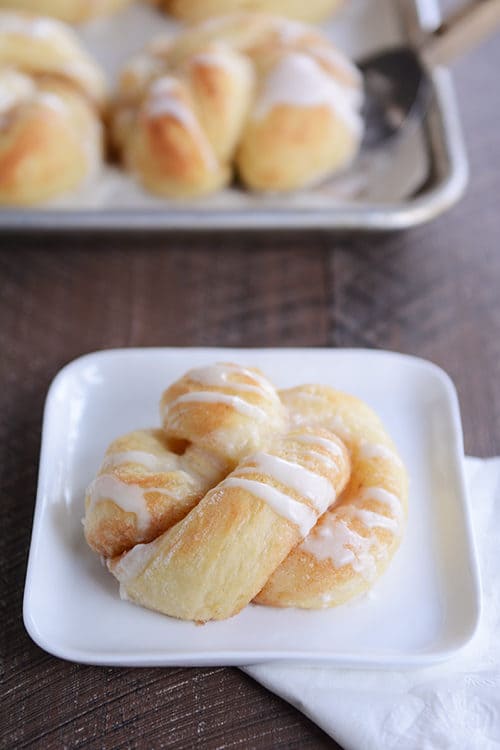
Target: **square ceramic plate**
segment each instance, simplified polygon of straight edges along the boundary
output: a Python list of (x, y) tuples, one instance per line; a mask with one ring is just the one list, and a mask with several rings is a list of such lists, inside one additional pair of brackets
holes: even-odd
[[(464, 484), (462, 433), (456, 391), (445, 373), (429, 362), (393, 353), (362, 350), (322, 350), (132, 349), (101, 352), (84, 356), (65, 367), (54, 380), (47, 399), (43, 428), (39, 483), (24, 600), (24, 623), (34, 641), (54, 655), (80, 662), (111, 665), (236, 665), (280, 661), (377, 668), (429, 664), (450, 656), (472, 637), (478, 621), (480, 604), (477, 573)], [(119, 599), (117, 583), (85, 544), (81, 527), (85, 489), (96, 473), (108, 442), (131, 429), (159, 425), (158, 402), (163, 389), (190, 367), (230, 360), (260, 367), (281, 388), (307, 382), (327, 383), (363, 398), (378, 411), (398, 445), (411, 477), (409, 524), (404, 541), (387, 573), (379, 580), (369, 595), (336, 609), (319, 611), (282, 610), (251, 605), (230, 620), (198, 626), (149, 611)]]

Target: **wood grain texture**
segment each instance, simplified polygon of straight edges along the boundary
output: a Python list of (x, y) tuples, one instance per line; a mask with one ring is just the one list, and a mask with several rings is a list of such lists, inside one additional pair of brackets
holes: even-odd
[(494, 97), (500, 65), (500, 46), (496, 39), (457, 67), (458, 87), (471, 160), (472, 182), (466, 199), (449, 214), (430, 225), (400, 235), (341, 238), (327, 233), (186, 236), (3, 237), (0, 252), (0, 487), (4, 517), (0, 542), (2, 626), (2, 697), (0, 717), (0, 748), (74, 749), (182, 748), (327, 748), (335, 745), (310, 721), (235, 669), (103, 669), (69, 664), (46, 655), (28, 639), (21, 622), (22, 595), (35, 492), (43, 401), (49, 382), (61, 366), (82, 353), (106, 347), (161, 345), (274, 346), (363, 346), (395, 349), (430, 358), (449, 371), (457, 385), (462, 404), (467, 452), (483, 455), (500, 453), (500, 356), (499, 245), (500, 144), (497, 103)]

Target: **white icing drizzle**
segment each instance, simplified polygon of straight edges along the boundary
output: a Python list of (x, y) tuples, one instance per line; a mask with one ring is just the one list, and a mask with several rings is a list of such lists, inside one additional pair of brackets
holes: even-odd
[(275, 396), (275, 392), (274, 388), (268, 380), (259, 373), (237, 364), (229, 363), (217, 363), (205, 368), (201, 368), (190, 371), (190, 373), (211, 370), (216, 370), (227, 374), (234, 373), (238, 373), (252, 379), (259, 384), (262, 390)]
[[(351, 564), (354, 570), (370, 581), (376, 573), (376, 557), (371, 548), (378, 544), (372, 529), (382, 528), (394, 534), (399, 533), (402, 511), (399, 499), (393, 494), (381, 488), (369, 487), (362, 489), (357, 497), (352, 501), (350, 506), (343, 508), (345, 516), (339, 517), (335, 511), (324, 517), (322, 521), (301, 544), (301, 548), (320, 560), (330, 559), (336, 569)], [(385, 503), (393, 513), (391, 517), (356, 506), (370, 499)], [(372, 530), (368, 536), (363, 536), (350, 527), (349, 522), (354, 518), (358, 519), (366, 529)], [(378, 557), (388, 553), (382, 544), (374, 548)]]
[(264, 119), (276, 106), (285, 105), (300, 107), (314, 107), (325, 105), (337, 116), (359, 137), (362, 130), (362, 120), (352, 103), (344, 87), (330, 75), (314, 60), (308, 55), (294, 52), (283, 57), (268, 75), (254, 112), (256, 119)]
[(324, 477), (298, 464), (270, 454), (260, 452), (253, 455), (250, 460), (256, 466), (249, 466), (238, 469), (238, 474), (256, 472), (266, 474), (309, 500), (320, 514), (324, 513), (326, 509), (330, 506), (335, 498), (335, 491), (330, 481)]
[(69, 111), (67, 106), (63, 99), (54, 93), (48, 92), (36, 92), (35, 100), (39, 102), (43, 105), (50, 108), (67, 117), (69, 116)]
[(396, 495), (382, 488), (376, 487), (367, 487), (362, 489), (354, 502), (363, 502), (371, 499), (382, 503), (388, 506), (392, 514), (397, 518), (401, 518), (403, 512), (400, 500)]
[(364, 443), (360, 446), (358, 454), (360, 458), (368, 460), (379, 458), (389, 460), (400, 465), (402, 464), (400, 457), (391, 449), (383, 444), (375, 443)]
[[(340, 446), (335, 442), (326, 438), (318, 436), (306, 434), (294, 436), (294, 440), (300, 443), (317, 445), (326, 448), (332, 455), (342, 456), (343, 452)], [(325, 454), (317, 454), (321, 456)]]
[(192, 111), (187, 105), (179, 96), (179, 84), (177, 80), (171, 77), (165, 76), (155, 80), (151, 85), (149, 92), (147, 103), (147, 115), (152, 118), (159, 118), (166, 114), (171, 116), (179, 121), (189, 129), (199, 128), (197, 121)]
[(310, 553), (319, 560), (331, 559), (335, 568), (339, 568), (351, 563), (355, 560), (355, 555), (353, 551), (350, 547), (356, 548), (360, 538), (358, 534), (350, 529), (346, 522), (335, 517), (336, 524), (332, 523), (330, 519), (323, 521), (320, 526), (315, 528), (311, 534), (302, 542), (301, 549)]
[(147, 544), (138, 544), (120, 558), (120, 560), (111, 568), (114, 575), (123, 585), (131, 581), (141, 574), (148, 564), (156, 551), (156, 546), (154, 542)]
[(214, 391), (208, 392), (202, 392), (194, 391), (182, 395), (165, 407), (166, 411), (171, 412), (176, 406), (188, 403), (196, 402), (205, 403), (222, 403), (230, 406), (244, 416), (260, 421), (267, 418), (266, 412), (258, 406), (251, 404), (242, 398), (236, 396)]
[(132, 463), (140, 465), (149, 470), (155, 472), (168, 472), (178, 469), (179, 457), (173, 454), (169, 456), (161, 457), (151, 453), (137, 450), (138, 451), (130, 451), (107, 454), (103, 459), (102, 469), (110, 469), (128, 463)]
[(144, 488), (134, 484), (128, 484), (112, 474), (101, 474), (92, 482), (87, 491), (89, 501), (88, 512), (98, 503), (107, 499), (111, 500), (125, 512), (135, 513), (138, 529), (141, 533), (147, 529), (151, 521), (151, 517), (146, 500), (145, 495), (153, 493), (170, 494), (166, 488)]
[[(257, 393), (265, 397), (270, 397), (274, 400), (278, 400), (277, 393), (269, 383), (262, 377), (245, 368), (230, 364), (218, 363), (207, 367), (197, 368), (189, 371), (188, 376), (197, 382), (209, 386), (215, 386), (230, 387), (235, 390), (251, 392)], [(239, 374), (252, 379), (257, 384), (241, 383), (230, 380), (232, 374)]]
[(9, 71), (2, 71), (0, 79), (0, 115), (6, 112), (17, 105), (29, 99), (35, 92), (35, 87), (32, 79), (15, 71), (7, 70)]
[(146, 116), (152, 119), (157, 119), (166, 115), (176, 120), (190, 132), (198, 145), (202, 157), (208, 169), (217, 169), (217, 162), (210, 146), (193, 112), (179, 95), (179, 83), (175, 78), (164, 76), (157, 79), (151, 84), (146, 102), (145, 110)]
[(319, 560), (330, 559), (335, 569), (341, 568), (347, 565), (351, 565), (354, 571), (358, 573), (368, 580), (372, 580), (376, 573), (376, 561), (371, 549), (375, 539), (372, 535), (364, 537), (348, 526), (348, 521), (334, 516), (321, 525), (320, 529), (315, 529), (301, 545), (301, 548), (312, 554)]
[(342, 81), (337, 79), (339, 84), (345, 92), (345, 96), (355, 111), (359, 111), (362, 106), (364, 98), (363, 83), (362, 76), (360, 72), (353, 63), (342, 55), (337, 50), (330, 48), (311, 48), (307, 50), (313, 58), (324, 64), (333, 68), (332, 74), (335, 76), (336, 73), (340, 72), (351, 78), (351, 81)]
[(302, 536), (305, 537), (316, 522), (317, 518), (315, 511), (308, 506), (295, 500), (288, 495), (262, 482), (233, 476), (227, 479), (222, 483), (221, 487), (237, 487), (247, 491), (253, 494), (265, 502), (279, 515), (285, 518), (298, 526)]
[(318, 451), (309, 450), (311, 451), (305, 451), (304, 455), (310, 459), (317, 460), (323, 463), (330, 471), (338, 468), (337, 464), (333, 459)]
[(398, 532), (399, 524), (397, 520), (369, 510), (354, 508), (353, 511), (353, 516), (359, 519), (366, 528), (382, 528), (394, 533)]

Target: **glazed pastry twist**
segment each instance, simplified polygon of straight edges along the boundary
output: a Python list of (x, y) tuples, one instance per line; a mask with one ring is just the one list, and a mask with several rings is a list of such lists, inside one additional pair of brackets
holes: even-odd
[(362, 96), (361, 78), (356, 68), (318, 31), (302, 24), (267, 15), (242, 13), (210, 20), (190, 29), (174, 40), (158, 40), (124, 69), (115, 103), (112, 129), (115, 143), (128, 169), (152, 192), (171, 197), (195, 196), (210, 193), (229, 183), (235, 170), (246, 187), (263, 191), (289, 191), (317, 182), (348, 164), (358, 152), (363, 126), (359, 112)]
[(64, 193), (74, 188), (97, 171), (101, 163), (103, 134), (98, 111), (104, 103), (105, 89), (103, 75), (83, 50), (72, 32), (56, 21), (11, 11), (0, 11), (0, 204), (11, 205), (36, 203)]
[(408, 489), (406, 470), (380, 419), (362, 400), (323, 385), (305, 385), (278, 393), (260, 371), (229, 362), (192, 369), (164, 391), (160, 405), (164, 430), (141, 430), (122, 437), (110, 445), (98, 476), (90, 486), (86, 498), (85, 534), (89, 545), (108, 559), (108, 567), (120, 582), (121, 597), (178, 618), (204, 622), (233, 616), (251, 601), (263, 605), (312, 609), (336, 606), (367, 590), (387, 567), (399, 546), (406, 522)]
[(367, 590), (386, 569), (399, 546), (405, 526), (407, 511), (408, 483), (406, 471), (394, 445), (376, 414), (359, 399), (325, 386), (311, 385), (281, 391), (281, 397), (295, 425), (322, 425), (337, 434), (348, 447), (352, 462), (352, 472), (349, 482), (338, 503), (323, 516), (302, 544), (298, 545), (270, 578), (256, 598), (257, 603), (275, 606), (293, 606), (307, 608), (320, 608), (336, 606)]
[(158, 4), (171, 14), (183, 20), (192, 21), (198, 21), (231, 12), (244, 10), (265, 12), (293, 18), (308, 22), (312, 22), (321, 20), (334, 11), (341, 5), (342, 0), (310, 0), (306, 3), (301, 0), (158, 0)]
[(176, 454), (166, 436), (161, 430), (142, 430), (133, 432), (114, 441), (108, 448), (98, 475), (88, 488), (86, 495), (86, 512), (84, 520), (84, 531), (87, 542), (94, 550), (105, 557), (112, 557), (132, 548), (135, 544), (151, 541), (186, 515), (207, 492), (228, 473), (228, 467), (214, 455), (194, 446), (189, 446), (182, 455)]
[(236, 470), (206, 495), (185, 519), (148, 545), (138, 545), (127, 554), (108, 563), (110, 570), (120, 581), (122, 595), (144, 606), (178, 618), (203, 622), (231, 617), (249, 603), (296, 544), (307, 535), (318, 519), (335, 500), (349, 477), (349, 456), (341, 441), (327, 430), (298, 430), (275, 441), (269, 449), (253, 454), (240, 463)]
[(59, 19), (68, 23), (79, 23), (97, 17), (110, 14), (129, 4), (131, 0), (0, 0), (0, 8), (6, 8), (30, 12)]

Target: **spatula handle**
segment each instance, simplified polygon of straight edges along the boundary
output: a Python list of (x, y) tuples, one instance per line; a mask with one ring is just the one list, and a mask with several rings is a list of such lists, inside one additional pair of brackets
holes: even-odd
[(432, 67), (439, 65), (446, 65), (476, 46), (491, 34), (500, 29), (500, 0), (476, 0), (467, 3), (454, 13), (448, 16), (430, 38), (425, 40), (421, 49), (421, 53), (426, 63)]

